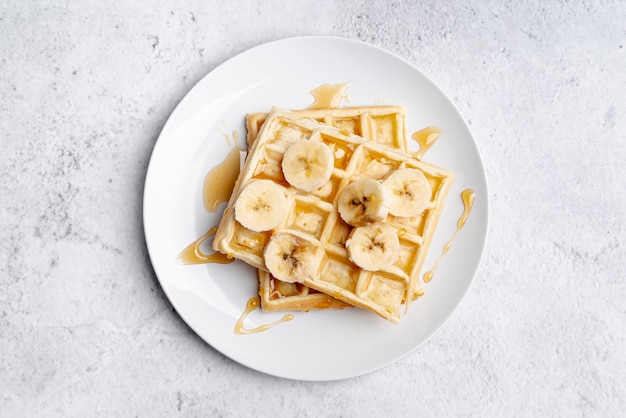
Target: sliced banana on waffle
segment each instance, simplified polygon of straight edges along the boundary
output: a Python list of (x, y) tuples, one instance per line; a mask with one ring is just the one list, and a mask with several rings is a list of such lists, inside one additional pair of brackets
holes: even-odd
[(346, 246), (350, 260), (363, 269), (370, 271), (377, 271), (391, 266), (398, 258), (400, 251), (400, 246), (398, 237), (395, 229), (388, 224), (380, 222), (374, 224), (358, 227), (353, 229), (349, 238), (346, 243)]
[(280, 225), (286, 217), (288, 212), (288, 202), (281, 187), (269, 180), (255, 180), (247, 185), (242, 191), (238, 197), (235, 204), (235, 219), (246, 228), (257, 232), (268, 231)]
[(293, 186), (304, 191), (312, 191), (317, 189), (327, 183), (331, 176), (334, 165), (334, 159), (333, 154), (328, 146), (321, 142), (310, 140), (299, 140), (290, 145), (287, 149), (284, 154), (282, 162), (282, 168), (285, 179)]
[(389, 175), (382, 183), (390, 192), (390, 205), (389, 214), (400, 217), (409, 217), (419, 215), (429, 207), (432, 193), (431, 187), (423, 173), (419, 169), (406, 168), (397, 170)]
[(386, 188), (378, 181), (370, 179), (360, 179), (348, 185), (340, 192), (337, 202), (338, 210), (341, 217), (348, 224), (354, 226), (361, 226), (385, 220), (390, 208), (390, 195)]
[(271, 237), (264, 250), (264, 259), (266, 267), (273, 276), (280, 280), (292, 283), (297, 282), (301, 283), (305, 280), (314, 276), (320, 259), (323, 255), (324, 250), (319, 241), (291, 232), (276, 233)]

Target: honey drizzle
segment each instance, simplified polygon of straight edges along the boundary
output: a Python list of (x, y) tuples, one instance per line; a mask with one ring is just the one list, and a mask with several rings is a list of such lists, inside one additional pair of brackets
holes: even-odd
[(314, 97), (314, 102), (307, 108), (312, 109), (316, 109), (333, 108), (338, 107), (341, 100), (344, 99), (349, 102), (349, 97), (346, 92), (346, 91), (350, 84), (345, 82), (332, 85), (330, 84), (324, 84), (310, 91), (310, 94)]
[(232, 149), (223, 161), (209, 171), (205, 177), (203, 187), (203, 200), (205, 211), (212, 213), (216, 212), (220, 204), (229, 200), (240, 171), (240, 149), (237, 147)]
[(220, 130), (220, 131), (224, 137), (224, 138), (226, 142), (229, 147), (233, 147), (233, 145), (234, 145), (230, 136), (226, 133)]
[(414, 140), (417, 141), (420, 146), (419, 150), (413, 154), (416, 158), (421, 159), (424, 154), (431, 148), (440, 136), (442, 132), (441, 129), (435, 126), (429, 126), (425, 128), (417, 131), (410, 137)]
[(431, 281), (434, 273), (440, 263), (442, 259), (449, 249), (454, 241), (458, 234), (465, 224), (473, 206), (475, 198), (475, 192), (470, 189), (466, 189), (461, 193), (461, 197), (464, 205), (464, 210), (458, 221), (456, 230), (452, 237), (444, 246), (442, 252), (430, 271), (425, 273), (423, 279), (426, 284)]
[(244, 311), (238, 320), (235, 326), (234, 330), (235, 334), (249, 334), (261, 332), (267, 330), (276, 325), (280, 323), (289, 321), (294, 318), (294, 314), (287, 314), (283, 316), (280, 320), (267, 324), (262, 325), (252, 329), (246, 329), (244, 326), (244, 320), (249, 314), (260, 306), (260, 298), (256, 296), (249, 299), (247, 303), (246, 307)]
[(211, 254), (205, 254), (200, 249), (200, 245), (211, 236), (215, 234), (217, 230), (217, 226), (210, 228), (208, 232), (190, 244), (179, 254), (178, 258), (186, 265), (212, 263), (227, 264), (233, 262), (234, 258), (230, 258), (226, 255), (219, 252), (215, 252)]

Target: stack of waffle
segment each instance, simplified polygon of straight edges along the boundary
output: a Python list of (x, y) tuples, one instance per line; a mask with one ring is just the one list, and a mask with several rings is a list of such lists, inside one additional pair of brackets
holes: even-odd
[[(453, 177), (453, 173), (416, 159), (408, 150), (403, 107), (386, 106), (311, 110), (290, 112), (276, 109), (269, 113), (250, 114), (247, 118), (248, 155), (214, 239), (213, 249), (257, 267), (262, 309), (266, 311), (341, 308), (352, 306), (367, 309), (394, 323), (400, 321), (401, 307), (423, 294), (420, 273)], [(406, 213), (394, 209), (387, 190), (382, 206), (372, 212), (372, 217), (347, 212), (346, 205), (361, 208), (349, 195), (346, 204), (346, 194), (363, 189), (360, 183), (388, 184), (401, 173), (408, 173), (422, 180), (421, 190), (426, 196), (417, 211)], [(369, 249), (360, 245), (372, 238)], [(316, 180), (306, 176), (312, 171)], [(302, 161), (302, 169), (295, 167)]]

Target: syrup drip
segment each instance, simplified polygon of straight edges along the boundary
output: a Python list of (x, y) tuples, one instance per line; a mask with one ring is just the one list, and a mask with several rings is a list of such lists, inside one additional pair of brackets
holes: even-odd
[(200, 246), (206, 239), (215, 234), (217, 230), (217, 226), (210, 228), (208, 232), (187, 246), (178, 256), (184, 265), (212, 263), (227, 264), (233, 262), (234, 258), (228, 256), (218, 252), (215, 252), (210, 254), (206, 254), (201, 251)]
[(281, 319), (272, 323), (262, 325), (252, 329), (246, 329), (243, 324), (245, 319), (249, 314), (260, 306), (260, 298), (256, 296), (249, 299), (246, 306), (245, 310), (237, 322), (234, 330), (235, 334), (249, 334), (261, 332), (267, 330), (276, 325), (280, 323), (289, 321), (294, 318), (293, 314), (288, 314), (284, 315)]
[(348, 102), (349, 97), (346, 91), (349, 86), (349, 83), (339, 83), (334, 85), (328, 84), (324, 84), (314, 89), (309, 93), (314, 97), (314, 102), (307, 108), (312, 109), (334, 108), (339, 106), (340, 101), (344, 99)]
[(417, 141), (421, 148), (417, 152), (413, 153), (416, 158), (421, 159), (424, 154), (431, 148), (440, 136), (442, 132), (440, 129), (434, 126), (429, 126), (414, 133), (411, 137), (413, 140)]
[[(223, 136), (228, 146), (231, 147), (237, 146), (238, 142), (238, 138), (239, 136), (237, 131), (235, 130), (232, 131), (230, 136), (225, 132), (220, 129), (219, 131)], [(222, 120), (222, 124), (226, 126), (226, 121)]]
[(205, 177), (203, 188), (203, 200), (205, 211), (212, 213), (216, 212), (220, 204), (229, 200), (240, 170), (240, 148), (233, 148), (226, 157), (223, 162), (219, 164), (210, 170)]
[(233, 147), (234, 145), (230, 136), (226, 133), (220, 130), (226, 142), (229, 147)]
[(423, 279), (426, 284), (431, 281), (434, 273), (441, 261), (443, 257), (447, 252), (451, 246), (458, 234), (465, 224), (473, 206), (475, 198), (475, 192), (470, 189), (466, 189), (461, 193), (461, 197), (464, 205), (464, 210), (457, 224), (457, 228), (451, 239), (444, 245), (442, 252), (430, 271), (425, 273)]

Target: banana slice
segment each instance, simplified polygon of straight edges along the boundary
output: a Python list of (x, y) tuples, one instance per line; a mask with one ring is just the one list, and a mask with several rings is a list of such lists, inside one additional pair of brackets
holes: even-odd
[(264, 252), (264, 258), (265, 264), (271, 274), (280, 280), (292, 283), (297, 282), (301, 283), (305, 280), (315, 275), (320, 258), (323, 254), (323, 249), (321, 245), (317, 240), (308, 238), (294, 233), (286, 232), (274, 234), (266, 246)]
[(398, 237), (395, 229), (388, 224), (380, 222), (371, 225), (354, 228), (346, 244), (349, 257), (357, 266), (369, 271), (377, 271), (391, 266), (397, 259), (400, 253), (400, 246)]
[(247, 185), (242, 191), (238, 197), (234, 206), (235, 214), (235, 219), (246, 228), (258, 232), (267, 231), (272, 229), (279, 225), (286, 218), (288, 211), (288, 202), (281, 188), (273, 182), (269, 180), (255, 180)]
[(400, 217), (409, 217), (419, 215), (429, 206), (432, 193), (431, 187), (423, 173), (417, 169), (406, 168), (397, 170), (389, 175), (382, 183), (390, 192), (391, 197), (389, 214)]
[(285, 179), (293, 186), (304, 191), (312, 191), (322, 186), (328, 182), (331, 176), (334, 165), (334, 159), (330, 148), (321, 142), (308, 140), (300, 140), (295, 142), (285, 151), (282, 162), (282, 168)]
[(361, 226), (385, 220), (390, 208), (390, 193), (380, 182), (372, 179), (361, 179), (352, 183), (347, 186), (339, 193), (337, 203), (339, 214), (344, 221), (353, 226)]

